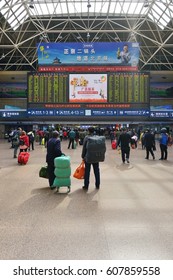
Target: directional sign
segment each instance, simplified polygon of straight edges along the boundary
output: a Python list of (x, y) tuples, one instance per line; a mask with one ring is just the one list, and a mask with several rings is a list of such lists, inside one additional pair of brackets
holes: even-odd
[(7, 110), (0, 110), (0, 117), (3, 118), (14, 118), (27, 117), (27, 111), (25, 110), (20, 110), (22, 111), (18, 110), (9, 111)]
[(54, 109), (49, 110), (45, 109), (29, 109), (28, 112), (27, 111), (29, 117), (32, 116), (30, 117), (37, 116), (54, 116), (55, 112), (54, 113)]
[(151, 111), (150, 113), (150, 117), (153, 118), (168, 118), (173, 116), (172, 113), (173, 115), (173, 111), (169, 112), (170, 111)]
[(143, 117), (149, 116), (150, 112), (150, 111), (145, 109), (141, 109), (139, 110), (118, 110), (118, 116), (145, 116)]
[(61, 109), (57, 110), (56, 108), (55, 113), (55, 115), (62, 116), (83, 116), (84, 114), (84, 109)]

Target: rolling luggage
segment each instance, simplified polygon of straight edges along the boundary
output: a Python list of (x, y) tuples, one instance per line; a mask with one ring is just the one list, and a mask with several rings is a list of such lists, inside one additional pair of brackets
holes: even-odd
[(53, 185), (58, 188), (57, 189), (58, 192), (61, 187), (67, 187), (67, 192), (70, 192), (71, 180), (70, 175), (71, 177), (71, 170), (70, 157), (68, 156), (63, 155), (60, 157), (56, 157), (54, 160), (54, 167), (55, 165), (54, 173), (56, 177), (55, 178)]
[(24, 165), (28, 162), (30, 154), (27, 152), (21, 152), (18, 156), (18, 163), (22, 165), (23, 163)]
[(114, 139), (111, 144), (112, 148), (112, 149), (116, 149), (117, 145), (116, 141)]

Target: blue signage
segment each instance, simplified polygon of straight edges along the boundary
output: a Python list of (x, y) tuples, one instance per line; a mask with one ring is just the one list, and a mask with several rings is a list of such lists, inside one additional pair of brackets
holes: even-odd
[(166, 118), (173, 117), (173, 111), (161, 111), (157, 110), (159, 111), (151, 111), (150, 113), (150, 117), (153, 118)]
[(98, 116), (113, 117), (117, 116), (118, 117), (131, 116), (129, 117), (135, 116), (146, 117), (150, 116), (150, 111), (146, 109), (134, 110), (120, 109), (122, 110), (116, 109), (84, 109), (72, 108), (52, 109), (37, 109), (33, 108), (35, 109), (28, 109), (28, 116), (31, 117), (41, 117), (39, 116), (49, 117), (53, 116), (56, 117), (67, 117), (65, 116), (74, 117), (83, 116), (87, 117), (88, 116), (92, 116), (96, 117)]
[(17, 119), (15, 118), (27, 117), (27, 110), (9, 110), (11, 111), (7, 110), (0, 110), (0, 117), (3, 118), (13, 118)]
[(97, 42), (83, 43), (74, 42), (70, 43), (41, 43), (37, 44), (38, 65), (47, 65), (51, 66), (64, 65), (120, 65), (137, 66), (139, 61), (139, 43), (135, 42)]
[(146, 109), (134, 110), (127, 109), (125, 110), (118, 110), (118, 116), (143, 116), (145, 117), (150, 115), (150, 111)]

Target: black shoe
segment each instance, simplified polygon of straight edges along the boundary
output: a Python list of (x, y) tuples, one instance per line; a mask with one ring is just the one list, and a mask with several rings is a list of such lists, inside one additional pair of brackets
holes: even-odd
[(50, 186), (51, 191), (52, 190), (56, 188), (56, 186), (52, 186), (54, 185)]
[(153, 160), (155, 160), (155, 156), (153, 156)]
[(97, 186), (96, 185), (96, 189), (99, 189), (101, 187)]
[(17, 156), (14, 156), (14, 158), (17, 158)]
[(129, 163), (130, 163), (128, 159), (126, 160), (128, 164)]
[(85, 186), (81, 187), (85, 190), (88, 190), (88, 187)]
[(123, 164), (125, 164), (125, 161), (123, 161)]
[(163, 158), (158, 159), (161, 160), (163, 160)]
[(145, 159), (149, 160), (147, 159), (150, 159), (146, 157)]

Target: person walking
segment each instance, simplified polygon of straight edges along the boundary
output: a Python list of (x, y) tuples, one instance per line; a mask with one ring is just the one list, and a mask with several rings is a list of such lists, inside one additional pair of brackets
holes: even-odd
[(54, 180), (56, 176), (55, 177), (54, 170), (54, 159), (57, 157), (61, 157), (59, 156), (63, 155), (63, 154), (61, 150), (61, 142), (59, 138), (59, 134), (58, 131), (53, 131), (52, 136), (52, 138), (50, 138), (47, 144), (47, 151), (46, 160), (48, 167), (49, 181), (49, 185), (51, 189), (53, 189), (57, 187), (53, 186)]
[(75, 131), (73, 129), (71, 130), (70, 130), (68, 135), (69, 139), (69, 140), (68, 148), (69, 150), (71, 145), (73, 150), (75, 147), (74, 148), (74, 143), (76, 135)]
[(27, 152), (27, 151), (29, 147), (29, 137), (24, 130), (21, 132), (21, 136), (19, 138), (19, 143), (20, 153), (23, 152)]
[(17, 158), (17, 153), (20, 143), (20, 139), (19, 141), (22, 131), (23, 130), (19, 127), (18, 127), (15, 134), (13, 138), (14, 152), (14, 156), (12, 157)]
[(87, 145), (88, 139), (90, 136), (94, 136), (94, 127), (89, 127), (88, 130), (88, 135), (85, 136), (83, 143), (82, 152), (81, 156), (82, 158), (85, 162), (85, 167), (84, 184), (83, 189), (86, 190), (88, 190), (90, 181), (90, 174), (91, 166), (92, 164), (93, 168), (95, 179), (95, 185), (96, 189), (99, 189), (100, 187), (100, 175), (99, 162), (93, 163), (88, 163), (86, 158), (87, 150)]
[(147, 159), (149, 159), (149, 154), (151, 154), (153, 158), (153, 160), (155, 160), (155, 156), (153, 150), (153, 149), (155, 146), (155, 138), (153, 133), (151, 133), (149, 129), (147, 129), (144, 137), (144, 143), (146, 151), (146, 155), (145, 159), (149, 160)]
[(160, 138), (159, 140), (160, 144), (161, 158), (158, 160), (167, 160), (168, 153), (167, 151), (168, 141), (168, 137), (167, 130), (166, 128), (162, 128), (161, 131)]
[(29, 146), (28, 151), (32, 150), (31, 149), (31, 147), (33, 151), (34, 149), (34, 144), (35, 138), (34, 131), (30, 131), (26, 134), (29, 136)]
[(123, 162), (124, 164), (126, 159), (127, 163), (131, 163), (129, 161), (130, 153), (130, 149), (131, 137), (129, 133), (127, 133), (127, 129), (125, 128), (123, 128), (122, 132), (119, 137), (117, 145), (118, 148), (118, 145), (121, 149), (122, 162)]

